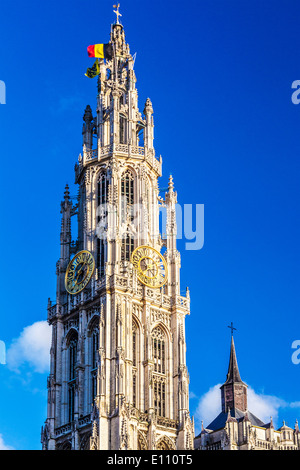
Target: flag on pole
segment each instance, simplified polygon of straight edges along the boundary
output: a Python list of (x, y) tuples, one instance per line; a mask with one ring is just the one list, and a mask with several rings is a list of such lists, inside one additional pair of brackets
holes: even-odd
[(99, 44), (91, 45), (87, 47), (88, 56), (91, 57), (95, 57), (99, 58), (108, 59), (108, 60), (112, 59), (113, 51), (112, 45), (113, 44), (110, 43), (106, 44)]
[(86, 73), (84, 74), (89, 78), (93, 78), (98, 75), (99, 75), (100, 71), (100, 67), (97, 59), (91, 68), (88, 68)]

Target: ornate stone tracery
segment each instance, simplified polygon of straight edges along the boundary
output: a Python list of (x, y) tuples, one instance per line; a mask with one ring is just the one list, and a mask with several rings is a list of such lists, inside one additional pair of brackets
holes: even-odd
[(165, 436), (160, 439), (159, 440), (156, 446), (156, 449), (159, 450), (176, 450), (176, 446), (173, 440), (166, 436)]

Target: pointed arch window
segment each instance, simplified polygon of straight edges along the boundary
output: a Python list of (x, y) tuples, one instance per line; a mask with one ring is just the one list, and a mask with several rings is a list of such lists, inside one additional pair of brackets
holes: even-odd
[(126, 233), (122, 241), (121, 254), (121, 261), (130, 261), (131, 255), (134, 249), (134, 240), (132, 236), (128, 233)]
[(104, 238), (97, 238), (97, 257), (96, 261), (98, 272), (98, 276), (101, 277), (105, 274), (105, 243), (103, 239)]
[(166, 382), (164, 378), (160, 377), (154, 376), (153, 381), (154, 403), (154, 407), (155, 411), (158, 416), (165, 417), (166, 415)]
[(78, 340), (77, 335), (74, 334), (71, 338), (69, 342), (68, 353), (69, 371), (68, 382), (68, 418), (69, 422), (74, 421), (75, 403), (75, 398), (76, 376), (77, 350), (77, 346)]
[(129, 222), (133, 222), (133, 207), (135, 198), (134, 195), (134, 177), (132, 173), (127, 169), (123, 174), (121, 178), (121, 217), (122, 223)]
[(166, 353), (165, 355), (166, 347), (166, 341), (165, 335), (162, 329), (158, 327), (153, 330), (152, 335), (152, 346), (154, 365), (154, 371), (163, 374), (165, 374), (166, 366), (165, 361), (166, 357), (165, 359)]
[(130, 170), (126, 170), (122, 175), (121, 182), (121, 195), (126, 198), (127, 202), (127, 204), (132, 205), (134, 202), (134, 177), (131, 171)]
[(159, 416), (165, 417), (166, 415), (166, 371), (166, 337), (165, 333), (162, 328), (159, 326), (152, 331), (152, 350), (154, 366), (153, 383), (154, 405), (155, 412)]
[(97, 198), (98, 212), (97, 210), (98, 216), (98, 221), (102, 214), (101, 214), (99, 210), (99, 206), (101, 206), (107, 204), (108, 200), (108, 180), (105, 172), (102, 171), (99, 175), (97, 185)]
[[(127, 226), (133, 222), (134, 218), (134, 203), (135, 199), (134, 188), (134, 176), (130, 170), (123, 171), (121, 178), (121, 205), (120, 209), (121, 213), (120, 217), (121, 221), (121, 224), (126, 224)], [(132, 252), (134, 248), (134, 240), (132, 235), (127, 231), (123, 236), (122, 242), (121, 255), (121, 261), (129, 261)]]
[(124, 144), (126, 143), (127, 127), (127, 120), (125, 116), (121, 114), (119, 116), (119, 142), (120, 144)]
[[(98, 224), (103, 221), (106, 223), (108, 213), (107, 209), (108, 197), (108, 180), (105, 172), (101, 172), (98, 177), (97, 190), (97, 222)], [(97, 238), (97, 244), (96, 261), (98, 272), (99, 277), (103, 276), (105, 272), (105, 242), (103, 237), (105, 233), (101, 232), (100, 238)]]

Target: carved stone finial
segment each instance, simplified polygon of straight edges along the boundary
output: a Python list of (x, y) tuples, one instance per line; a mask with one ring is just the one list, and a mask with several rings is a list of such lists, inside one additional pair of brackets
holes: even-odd
[(190, 292), (188, 287), (186, 287), (186, 298), (189, 299), (190, 299)]
[(90, 105), (87, 105), (85, 111), (83, 118), (83, 119), (86, 123), (90, 123), (93, 119), (92, 111)]
[(153, 114), (153, 108), (151, 100), (148, 97), (145, 103), (144, 111), (142, 112), (146, 115), (147, 114)]

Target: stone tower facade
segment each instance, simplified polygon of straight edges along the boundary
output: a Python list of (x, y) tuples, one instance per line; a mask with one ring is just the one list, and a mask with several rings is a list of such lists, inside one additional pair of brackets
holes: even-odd
[[(176, 247), (176, 207), (177, 197), (171, 176), (165, 198), (159, 195), (158, 179), (161, 175), (162, 160), (156, 158), (153, 143), (153, 110), (151, 101), (147, 99), (142, 114), (139, 110), (133, 59), (125, 39), (124, 28), (118, 21), (111, 26), (110, 42), (113, 52), (111, 60), (99, 60), (98, 91), (96, 113), (87, 105), (83, 118), (83, 150), (75, 167), (75, 181), (78, 186), (78, 199), (75, 205), (66, 186), (61, 208), (62, 219), (60, 240), (61, 244), (60, 257), (57, 263), (57, 301), (48, 303), (48, 322), (52, 326), (51, 365), (48, 381), (48, 409), (46, 422), (42, 430), (42, 449), (109, 449), (192, 449), (194, 441), (194, 426), (189, 414), (189, 378), (186, 363), (185, 317), (189, 312), (189, 291), (185, 297), (180, 295), (180, 255)], [(131, 260), (132, 252), (139, 247), (150, 247), (162, 255), (167, 271), (167, 280), (161, 288), (141, 282)], [(65, 280), (68, 266), (74, 255), (83, 250), (90, 252), (95, 260), (95, 269), (89, 283), (79, 292), (67, 293)], [(166, 214), (166, 238), (161, 237), (159, 226), (159, 215), (162, 207)], [(76, 241), (72, 240), (71, 217), (78, 217), (78, 235)]]

